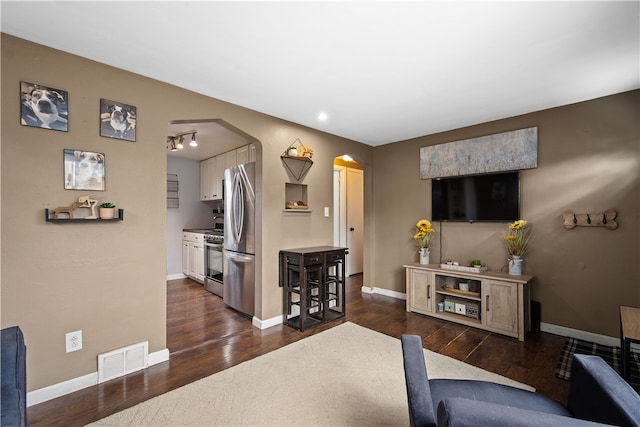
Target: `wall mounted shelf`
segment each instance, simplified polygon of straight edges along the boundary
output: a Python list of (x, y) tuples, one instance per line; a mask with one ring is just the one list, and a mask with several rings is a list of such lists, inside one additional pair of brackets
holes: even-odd
[(309, 170), (313, 164), (311, 158), (313, 154), (312, 150), (301, 142), (300, 139), (296, 139), (292, 144), (288, 146), (286, 150), (282, 153), (281, 158), (285, 166), (293, 177), (299, 182)]
[(282, 154), (281, 158), (284, 164), (293, 177), (299, 182), (306, 174), (309, 170), (313, 164), (313, 162), (310, 158), (302, 156), (289, 156)]
[(101, 222), (109, 222), (124, 221), (124, 209), (118, 209), (118, 216), (111, 219), (102, 219), (98, 218), (94, 219), (84, 218), (52, 218), (49, 213), (49, 209), (45, 209), (45, 221), (55, 223), (78, 223)]

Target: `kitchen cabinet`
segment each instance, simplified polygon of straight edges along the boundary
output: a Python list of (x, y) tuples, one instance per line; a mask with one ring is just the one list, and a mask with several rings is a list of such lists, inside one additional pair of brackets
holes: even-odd
[(200, 201), (222, 200), (223, 196), (223, 187), (222, 183), (225, 169), (241, 164), (255, 161), (256, 153), (256, 149), (255, 144), (248, 144), (237, 149), (226, 152), (200, 162)]
[(222, 197), (221, 193), (216, 183), (216, 178), (218, 171), (217, 165), (215, 157), (210, 158), (200, 162), (200, 201), (209, 201), (219, 199)]
[[(450, 270), (437, 265), (408, 264), (404, 266), (406, 270), (406, 291), (407, 295), (406, 310), (517, 338), (522, 342), (530, 328), (530, 283), (534, 276), (530, 275), (515, 276), (495, 271), (487, 271), (479, 273), (466, 271)], [(461, 289), (460, 282), (466, 283), (465, 289)]]
[(183, 250), (182, 254), (183, 266), (183, 274), (204, 285), (205, 272), (204, 263), (204, 234), (200, 233), (183, 232)]
[(236, 150), (236, 163), (237, 165), (247, 163), (249, 162), (249, 145), (248, 145), (241, 147)]

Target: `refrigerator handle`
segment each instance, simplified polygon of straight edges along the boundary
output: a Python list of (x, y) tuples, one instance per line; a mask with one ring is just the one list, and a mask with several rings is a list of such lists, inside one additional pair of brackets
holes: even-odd
[(243, 201), (243, 193), (241, 184), (239, 174), (235, 174), (233, 180), (232, 209), (233, 209), (232, 216), (232, 230), (234, 239), (236, 244), (240, 241), (244, 218)]
[(253, 261), (253, 257), (249, 256), (245, 256), (243, 255), (226, 253), (226, 257), (232, 262), (239, 263), (246, 263), (251, 262)]

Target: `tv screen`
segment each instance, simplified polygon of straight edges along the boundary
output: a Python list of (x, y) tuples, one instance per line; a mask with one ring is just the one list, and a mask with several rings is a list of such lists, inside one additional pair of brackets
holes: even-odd
[(520, 198), (519, 183), (519, 172), (513, 172), (444, 178), (432, 180), (432, 220), (437, 221), (482, 222), (511, 222), (519, 219), (519, 202)]

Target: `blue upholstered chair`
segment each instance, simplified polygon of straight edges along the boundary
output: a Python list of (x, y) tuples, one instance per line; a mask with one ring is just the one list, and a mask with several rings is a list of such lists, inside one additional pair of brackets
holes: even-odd
[(0, 366), (1, 387), (0, 402), (0, 426), (15, 427), (19, 427), (26, 426), (26, 349), (22, 332), (18, 326), (6, 328), (1, 330), (0, 355), (1, 353)]
[(472, 380), (440, 379), (428, 379), (421, 338), (415, 335), (403, 335), (401, 339), (403, 352), (405, 377), (411, 426), (415, 427), (436, 426), (537, 426), (592, 426), (599, 425), (640, 426), (640, 396), (605, 362), (598, 356), (575, 355), (572, 364), (568, 402), (566, 407), (558, 402), (541, 394), (491, 382)]

